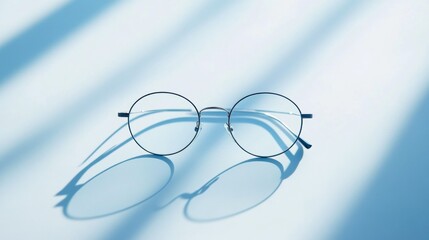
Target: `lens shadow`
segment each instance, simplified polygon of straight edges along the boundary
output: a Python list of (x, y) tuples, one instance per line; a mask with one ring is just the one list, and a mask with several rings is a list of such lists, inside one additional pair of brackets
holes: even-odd
[(164, 157), (152, 155), (141, 155), (121, 162), (101, 172), (83, 184), (75, 186), (72, 191), (69, 191), (65, 200), (60, 203), (63, 208), (64, 215), (69, 218), (79, 220), (90, 219), (108, 216), (114, 214), (127, 210), (150, 199), (167, 186), (173, 176), (174, 170), (172, 162), (168, 159)]
[(281, 185), (282, 165), (275, 161), (264, 159), (255, 159), (240, 163), (224, 171), (212, 179), (196, 192), (188, 196), (189, 199), (186, 204), (184, 209), (184, 213), (187, 218), (192, 221), (210, 221), (224, 219), (239, 214), (257, 206), (271, 196), (277, 189)]
[(187, 219), (197, 222), (206, 222), (220, 220), (235, 216), (250, 210), (260, 205), (272, 196), (280, 186), (282, 182), (294, 173), (303, 155), (302, 145), (293, 156), (289, 160), (291, 161), (286, 170), (280, 162), (270, 158), (256, 158), (244, 161), (233, 166), (225, 170), (210, 180), (199, 189), (193, 193), (189, 194), (183, 194), (179, 197), (187, 200), (184, 210), (184, 214)]
[[(71, 219), (78, 220), (93, 219), (107, 216), (124, 211), (149, 200), (166, 187), (171, 180), (174, 173), (174, 165), (171, 160), (163, 156), (159, 156), (150, 154), (136, 156), (122, 160), (104, 170), (82, 183), (81, 182), (93, 168), (97, 168), (99, 163), (106, 161), (108, 157), (122, 148), (132, 141), (131, 136), (117, 143), (119, 134), (124, 131), (128, 131), (127, 124), (123, 124), (96, 147), (82, 163), (87, 165), (74, 176), (70, 181), (57, 195), (66, 197), (55, 206), (62, 208), (64, 216)], [(181, 121), (181, 119), (176, 119), (176, 121)], [(112, 143), (112, 147), (107, 145)]]

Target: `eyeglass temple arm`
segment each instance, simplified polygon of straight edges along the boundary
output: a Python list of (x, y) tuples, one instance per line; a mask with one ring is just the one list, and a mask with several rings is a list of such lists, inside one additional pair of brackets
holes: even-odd
[[(263, 114), (261, 115), (267, 116), (275, 120), (279, 123), (290, 132), (293, 136), (297, 138), (297, 139), (306, 149), (310, 149), (312, 146), (312, 145), (300, 137), (295, 134), (290, 128), (279, 119), (276, 117), (268, 113), (273, 113), (286, 114), (300, 116), (300, 114), (295, 113), (291, 112), (272, 111), (268, 110), (259, 110), (255, 109), (255, 110), (244, 109), (240, 111), (246, 112), (255, 113)], [(301, 114), (301, 116), (304, 119), (311, 119), (313, 116), (313, 114)]]
[(303, 139), (300, 137), (298, 137), (298, 141), (307, 149), (309, 149), (313, 146), (311, 144), (307, 142)]
[[(285, 124), (282, 121), (268, 113), (275, 113), (286, 114), (295, 115), (299, 116), (300, 115), (295, 113), (289, 112), (272, 111), (266, 110), (245, 110), (243, 111), (248, 112), (259, 113), (265, 116), (269, 116), (269, 117), (274, 119), (278, 122), (290, 132), (293, 136), (297, 138), (300, 143), (307, 149), (311, 149), (312, 145), (300, 137), (298, 136)], [(130, 114), (143, 113), (147, 113), (152, 114), (150, 113), (167, 112), (192, 112), (192, 110), (190, 109), (159, 109), (161, 110), (156, 110), (142, 111), (126, 113), (127, 112), (118, 112), (118, 117), (124, 117), (128, 118)], [(301, 114), (302, 119), (311, 119), (313, 116), (313, 114)]]
[[(310, 144), (300, 137), (298, 137), (298, 141), (307, 149), (309, 149), (313, 146)], [(304, 119), (311, 119), (313, 118), (313, 114), (301, 114), (301, 117)]]
[(118, 117), (125, 117), (125, 118), (129, 117), (129, 113), (123, 112), (118, 112)]
[[(299, 136), (298, 136), (284, 123), (279, 119), (277, 117), (273, 116), (270, 114), (265, 113), (262, 111), (256, 111), (275, 120), (288, 130), (293, 136), (297, 138), (297, 139), (306, 149), (310, 149), (312, 146), (312, 145)], [(302, 118), (307, 119), (312, 118), (312, 114), (301, 114)], [(283, 113), (286, 114), (290, 114), (295, 115), (297, 114), (287, 113)]]
[(309, 119), (313, 118), (313, 114), (299, 114), (291, 112), (272, 111), (270, 110), (260, 110), (256, 109), (254, 110), (247, 110), (245, 111), (253, 112), (270, 113), (275, 113), (284, 114), (300, 116), (304, 119)]
[[(129, 117), (129, 114), (144, 113), (168, 112), (190, 112), (193, 110), (187, 109), (162, 109), (164, 110), (159, 110), (141, 111), (128, 113), (126, 112), (118, 112), (118, 117)], [(251, 112), (255, 112), (268, 113), (266, 112), (273, 113), (288, 114), (293, 115), (297, 115), (298, 117), (298, 114), (290, 112), (271, 111), (265, 110), (245, 110)], [(311, 119), (313, 116), (313, 114), (301, 114), (301, 117), (305, 119)]]
[(118, 112), (118, 117), (121, 117), (128, 118), (130, 114), (145, 113), (149, 114), (163, 112), (192, 112), (192, 110), (190, 109), (160, 109), (156, 110), (153, 110), (141, 111), (126, 113), (128, 112)]

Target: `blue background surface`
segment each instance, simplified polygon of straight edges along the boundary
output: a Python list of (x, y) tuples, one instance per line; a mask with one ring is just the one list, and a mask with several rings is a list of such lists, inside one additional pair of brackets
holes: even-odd
[[(0, 5), (0, 239), (429, 239), (429, 166), (428, 162), (429, 114), (429, 3), (423, 0), (407, 1), (349, 1), (330, 0), (308, 1), (245, 1), (207, 0), (154, 1), (72, 0), (30, 2), (5, 0)], [(133, 102), (142, 95), (160, 90), (177, 92), (191, 99), (199, 109), (209, 106), (231, 107), (238, 99), (253, 92), (266, 91), (278, 92), (293, 99), (305, 113), (314, 113), (314, 119), (305, 121), (301, 136), (314, 145), (308, 150), (297, 144), (290, 152), (272, 159), (255, 159), (238, 148), (222, 125), (227, 118), (204, 116), (203, 130), (191, 146), (179, 154), (163, 158), (148, 155), (131, 140), (124, 119), (116, 117), (117, 112), (127, 111)], [(127, 204), (140, 194), (145, 196), (136, 206)], [(86, 215), (88, 219), (74, 218), (71, 213)], [(119, 206), (126, 208), (119, 211), (108, 211)], [(122, 192), (111, 198), (113, 189)], [(91, 199), (102, 199), (97, 203), (87, 203)], [(64, 211), (63, 206), (70, 206), (70, 212)], [(141, 176), (137, 170), (144, 165)]]

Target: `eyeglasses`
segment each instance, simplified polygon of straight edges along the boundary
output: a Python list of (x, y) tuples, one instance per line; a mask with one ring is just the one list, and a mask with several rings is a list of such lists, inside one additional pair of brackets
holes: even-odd
[(300, 136), (304, 119), (312, 118), (312, 114), (302, 114), (300, 109), (292, 100), (278, 93), (266, 92), (253, 93), (238, 100), (230, 109), (219, 107), (206, 107), (200, 110), (190, 100), (183, 96), (172, 92), (152, 92), (141, 97), (133, 104), (128, 112), (119, 112), (117, 117), (126, 117), (128, 121), (128, 127), (134, 141), (144, 150), (152, 154), (164, 156), (176, 154), (188, 147), (202, 130), (202, 112), (210, 110), (218, 114), (226, 113), (227, 120), (224, 124), (226, 130), (241, 149), (250, 154), (257, 157), (273, 157), (285, 153), (298, 141), (308, 150), (312, 145), (305, 141)]

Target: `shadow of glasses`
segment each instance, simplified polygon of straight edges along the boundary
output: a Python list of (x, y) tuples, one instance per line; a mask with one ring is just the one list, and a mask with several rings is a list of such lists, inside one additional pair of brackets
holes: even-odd
[[(83, 183), (78, 183), (86, 173), (98, 163), (130, 142), (133, 138), (127, 138), (119, 144), (115, 145), (102, 153), (81, 170), (57, 195), (62, 195), (66, 196), (57, 206), (62, 207), (64, 216), (71, 219), (78, 220), (92, 219), (109, 216), (129, 209), (147, 202), (167, 187), (174, 174), (174, 164), (168, 157), (153, 155), (139, 155), (120, 162), (102, 171)], [(271, 158), (252, 158), (239, 163), (223, 171), (210, 180), (197, 190), (192, 193), (184, 193), (174, 198), (167, 204), (163, 206), (148, 206), (153, 209), (161, 210), (179, 198), (186, 200), (184, 211), (186, 218), (193, 221), (209, 221), (218, 220), (240, 214), (253, 208), (267, 200), (279, 187), (284, 180), (293, 174), (303, 156), (303, 146), (297, 142), (297, 149), (294, 154), (288, 151), (285, 154), (291, 162), (285, 170), (281, 163)], [(280, 145), (283, 144), (278, 134), (264, 122), (256, 119), (243, 117), (239, 120), (245, 123), (256, 124), (266, 129)], [(146, 131), (163, 125), (186, 121), (193, 121), (194, 118), (181, 117), (167, 120), (157, 123), (137, 133), (142, 135)], [(123, 124), (109, 136), (86, 158), (84, 163), (92, 157), (115, 135), (119, 133), (127, 124)], [(218, 123), (224, 121), (224, 113), (210, 112), (203, 122), (212, 123)], [(131, 121), (144, 116), (141, 115)]]
[[(78, 172), (62, 190), (57, 193), (57, 196), (64, 196), (66, 197), (55, 206), (62, 207), (64, 215), (68, 218), (78, 220), (92, 219), (112, 215), (126, 210), (149, 200), (168, 185), (174, 173), (174, 165), (171, 160), (165, 157), (150, 154), (135, 156), (115, 164), (97, 174), (88, 180), (81, 183), (90, 170), (132, 141), (132, 137), (128, 137), (119, 143), (112, 146), (106, 146), (122, 131), (128, 131), (124, 128), (128, 125), (124, 123), (96, 147), (82, 163), (83, 164), (89, 162), (85, 167)], [(185, 120), (179, 118), (163, 123), (168, 124), (171, 122)], [(151, 129), (149, 128), (137, 133), (141, 134)], [(146, 116), (142, 115), (133, 120)], [(94, 158), (98, 152), (100, 155)]]
[[(291, 176), (297, 168), (304, 154), (302, 143), (297, 142), (295, 152), (288, 151), (284, 153), (287, 158), (290, 162), (286, 168), (277, 160), (270, 158), (252, 158), (241, 162), (223, 171), (208, 181), (195, 191), (191, 193), (183, 193), (176, 197), (163, 207), (166, 207), (175, 201), (179, 199), (185, 200), (184, 213), (185, 217), (189, 220), (197, 222), (207, 222), (220, 220), (235, 216), (250, 210), (261, 204), (271, 197), (277, 190), (283, 181)], [(254, 118), (240, 118), (240, 122), (254, 124), (262, 127), (270, 133), (279, 145), (284, 145), (281, 137), (266, 123)], [(287, 129), (283, 129), (288, 136), (294, 137)], [(217, 122), (217, 119), (211, 119), (212, 122)]]

